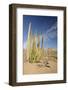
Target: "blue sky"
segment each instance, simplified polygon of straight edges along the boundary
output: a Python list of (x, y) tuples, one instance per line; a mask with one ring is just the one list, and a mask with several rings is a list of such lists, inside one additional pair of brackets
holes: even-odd
[(57, 48), (57, 17), (55, 16), (37, 16), (27, 15), (23, 15), (23, 40), (24, 48), (26, 48), (26, 44), (28, 32), (29, 23), (31, 22), (32, 24), (32, 34), (35, 35), (36, 33), (41, 35), (41, 32), (43, 34), (44, 38), (44, 48), (47, 48), (45, 47), (50, 48)]

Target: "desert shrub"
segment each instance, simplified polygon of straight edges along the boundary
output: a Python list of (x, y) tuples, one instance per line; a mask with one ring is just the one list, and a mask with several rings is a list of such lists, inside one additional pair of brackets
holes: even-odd
[(36, 49), (35, 51), (32, 47), (30, 54), (30, 56), (29, 60), (31, 63), (35, 62), (36, 58), (37, 60)]

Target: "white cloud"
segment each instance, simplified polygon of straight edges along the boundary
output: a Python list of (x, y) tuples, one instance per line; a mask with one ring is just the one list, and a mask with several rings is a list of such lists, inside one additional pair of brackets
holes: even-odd
[(48, 39), (52, 39), (56, 37), (57, 35), (57, 22), (55, 23), (47, 30), (46, 34), (44, 34), (45, 38)]

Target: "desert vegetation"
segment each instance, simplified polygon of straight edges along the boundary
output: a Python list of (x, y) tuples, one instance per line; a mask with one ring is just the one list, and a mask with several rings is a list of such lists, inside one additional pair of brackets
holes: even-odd
[(44, 48), (44, 39), (45, 39), (42, 33), (40, 36), (40, 34), (34, 35), (32, 34), (31, 29), (31, 22), (29, 25), (28, 35), (27, 42), (27, 47), (24, 49), (23, 50), (24, 54), (23, 52), (24, 66), (24, 74), (31, 74), (46, 73), (56, 73), (57, 71), (57, 50), (54, 48)]

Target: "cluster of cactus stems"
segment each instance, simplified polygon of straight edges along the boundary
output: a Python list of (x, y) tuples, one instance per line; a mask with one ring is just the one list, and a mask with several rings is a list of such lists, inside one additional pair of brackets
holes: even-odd
[[(44, 59), (45, 55), (44, 46), (44, 38), (42, 34), (41, 37), (43, 38), (40, 38), (40, 35), (32, 35), (32, 30), (31, 21), (29, 24), (28, 34), (27, 43), (27, 60), (31, 63), (40, 62), (41, 59)], [(42, 43), (41, 46), (40, 48), (40, 43)], [(41, 42), (39, 41), (42, 40)]]

